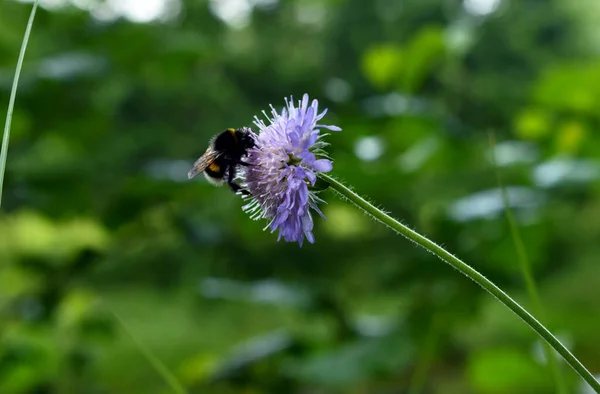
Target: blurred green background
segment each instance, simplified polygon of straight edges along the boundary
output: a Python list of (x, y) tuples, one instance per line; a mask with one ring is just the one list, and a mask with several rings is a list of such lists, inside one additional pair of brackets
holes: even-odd
[[(495, 154), (542, 297), (546, 323), (594, 374), (600, 373), (600, 161), (600, 2), (588, 0), (42, 0), (30, 40), (15, 109), (0, 224), (0, 394), (173, 393), (136, 343), (146, 346), (191, 393), (395, 394), (400, 393), (556, 393), (539, 341), (528, 327), (462, 275), (325, 191), (327, 220), (316, 220), (314, 246), (282, 243), (241, 211), (242, 201), (225, 187), (217, 189), (202, 178), (189, 182), (185, 175), (212, 135), (228, 127), (250, 126), (253, 116), (272, 104), (281, 109), (284, 96), (308, 94), (330, 110), (325, 122), (344, 128), (329, 137), (334, 174), (405, 223), (444, 245), (531, 309), (499, 191), (488, 134), (496, 134)], [(32, 3), (0, 0), (0, 108), (7, 108), (13, 72)], [(573, 371), (560, 362), (570, 393), (588, 393)]]

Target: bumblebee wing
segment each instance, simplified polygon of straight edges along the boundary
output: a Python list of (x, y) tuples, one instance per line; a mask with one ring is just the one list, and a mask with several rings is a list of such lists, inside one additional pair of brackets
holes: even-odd
[(222, 155), (222, 153), (216, 151), (210, 148), (201, 156), (201, 157), (197, 159), (192, 168), (188, 173), (188, 179), (191, 179), (196, 176), (203, 172), (212, 162)]

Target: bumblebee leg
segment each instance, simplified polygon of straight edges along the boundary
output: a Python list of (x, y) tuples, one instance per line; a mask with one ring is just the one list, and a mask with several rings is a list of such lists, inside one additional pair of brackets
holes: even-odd
[(236, 171), (235, 166), (230, 166), (229, 169), (228, 178), (227, 182), (230, 187), (233, 191), (235, 193), (236, 193), (241, 190), (241, 193), (246, 195), (250, 195), (250, 193), (239, 185), (232, 180), (234, 180)]
[(254, 165), (246, 162), (244, 162), (240, 160), (240, 161), (237, 162), (237, 164), (244, 166), (252, 166)]
[(229, 182), (228, 180), (228, 184), (235, 194), (236, 193), (239, 191), (243, 194), (249, 195), (250, 193), (248, 192), (235, 182)]

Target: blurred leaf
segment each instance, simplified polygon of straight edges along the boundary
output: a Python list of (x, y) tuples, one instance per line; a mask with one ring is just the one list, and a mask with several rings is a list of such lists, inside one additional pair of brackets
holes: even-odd
[(553, 110), (569, 110), (588, 114), (593, 116), (598, 114), (600, 99), (600, 63), (577, 64), (560, 64), (556, 66), (548, 68), (537, 83), (534, 89), (534, 98), (537, 103), (544, 105)]
[(85, 291), (75, 291), (68, 292), (68, 294), (61, 303), (58, 309), (58, 315), (57, 317), (59, 326), (64, 329), (73, 327), (81, 323), (85, 316), (90, 313), (95, 299), (94, 295), (92, 293)]
[(47, 130), (24, 155), (19, 156), (17, 161), (13, 164), (16, 171), (29, 175), (39, 175), (58, 174), (72, 171), (77, 168), (75, 165), (78, 161), (83, 159), (82, 154), (78, 150), (73, 142), (59, 134)]
[(333, 237), (339, 239), (351, 239), (367, 235), (372, 224), (364, 214), (349, 204), (343, 204), (332, 202), (324, 209), (324, 213), (327, 218), (327, 222), (323, 222), (323, 229)]
[(0, 379), (0, 393), (19, 393), (28, 391), (39, 385), (53, 380), (59, 370), (60, 361), (56, 343), (51, 340), (48, 331), (28, 329), (24, 327), (13, 326), (4, 336), (1, 343), (4, 351), (2, 356), (2, 379)]
[(442, 28), (430, 26), (421, 29), (414, 37), (407, 46), (405, 52), (405, 62), (402, 83), (402, 88), (407, 91), (414, 91), (420, 88), (423, 82), (440, 62), (445, 52), (445, 46)]
[(34, 388), (36, 384), (40, 383), (40, 374), (38, 368), (33, 365), (22, 365), (16, 364), (5, 374), (7, 375), (0, 384), (0, 391), (7, 393), (19, 393), (26, 392)]
[(565, 122), (559, 126), (555, 140), (556, 150), (559, 152), (573, 154), (578, 152), (587, 135), (585, 125), (580, 122), (575, 120)]
[(372, 84), (381, 89), (389, 88), (394, 82), (398, 80), (402, 69), (405, 56), (403, 51), (400, 47), (390, 44), (381, 44), (368, 49), (362, 58), (362, 68), (366, 77)]
[(536, 364), (530, 356), (512, 348), (491, 348), (474, 354), (470, 358), (468, 366), (468, 374), (470, 382), (478, 393), (484, 394), (507, 393), (538, 393), (545, 392), (552, 387), (552, 381), (546, 378), (546, 371), (543, 366)]
[(28, 271), (17, 267), (7, 266), (0, 268), (0, 305), (9, 300), (19, 297), (40, 287), (40, 284), (43, 283), (43, 278), (38, 278)]
[(551, 122), (551, 118), (548, 112), (538, 108), (530, 108), (521, 112), (518, 116), (515, 123), (516, 134), (521, 138), (529, 140), (538, 140), (548, 135), (551, 131), (552, 124)]
[(108, 245), (108, 235), (103, 227), (91, 219), (79, 218), (60, 223), (54, 223), (39, 214), (25, 210), (10, 218), (11, 233), (7, 236), (12, 240), (11, 248), (17, 255), (45, 258), (53, 264), (62, 265), (70, 262), (82, 250), (88, 248), (101, 250)]
[(218, 357), (208, 354), (198, 354), (185, 360), (179, 368), (179, 374), (184, 382), (188, 384), (194, 384), (205, 380), (216, 371)]
[(53, 223), (39, 214), (29, 211), (24, 211), (10, 219), (10, 225), (11, 232), (8, 236), (13, 239), (13, 243), (12, 248), (17, 250), (17, 253), (25, 255), (44, 255), (54, 248), (56, 235)]
[(381, 374), (385, 374), (393, 371), (397, 373), (407, 367), (414, 354), (414, 349), (404, 336), (394, 333), (390, 335), (378, 338), (365, 338), (343, 346), (337, 349), (333, 349), (311, 357), (302, 365), (299, 365), (293, 369), (293, 374), (299, 378), (311, 384), (323, 385), (327, 387), (355, 387)]

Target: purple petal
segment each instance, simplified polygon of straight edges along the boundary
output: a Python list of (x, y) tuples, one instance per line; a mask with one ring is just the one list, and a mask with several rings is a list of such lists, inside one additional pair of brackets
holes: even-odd
[(313, 224), (312, 216), (308, 213), (302, 217), (302, 228), (303, 232), (307, 239), (310, 243), (314, 243), (314, 235), (312, 234)]
[(303, 111), (305, 111), (308, 105), (309, 98), (308, 94), (305, 93), (303, 96), (302, 101), (301, 107)]
[(305, 133), (310, 131), (312, 131), (307, 129), (312, 129), (312, 124), (314, 121), (314, 116), (315, 112), (313, 107), (309, 107), (306, 113), (302, 123), (302, 128)]
[(297, 147), (300, 146), (300, 138), (301, 138), (295, 130), (290, 130), (290, 132), (288, 134), (289, 139), (291, 143), (291, 148)]
[(304, 149), (308, 149), (315, 143), (319, 136), (319, 132), (318, 130), (314, 130), (310, 135), (304, 142), (302, 148)]
[(324, 117), (328, 111), (328, 110), (326, 107), (321, 113), (317, 115), (316, 120), (317, 121), (318, 121)]
[(332, 125), (322, 125), (318, 124), (314, 127), (329, 129), (327, 130), (336, 131), (341, 131), (342, 129), (340, 127)]
[(312, 166), (316, 171), (323, 172), (328, 172), (332, 170), (332, 163), (330, 160), (326, 159), (321, 159), (314, 161), (314, 162)]
[(314, 108), (316, 114), (318, 111), (318, 101), (317, 99), (313, 99), (312, 104), (311, 102), (311, 107)]
[(300, 200), (302, 206), (305, 206), (309, 199), (309, 193), (308, 188), (306, 184), (303, 184), (302, 187), (300, 187), (298, 191)]
[(305, 175), (307, 179), (308, 179), (312, 186), (313, 184), (313, 187), (316, 181), (316, 175), (313, 171), (307, 170), (305, 170)]
[(275, 220), (271, 223), (271, 227), (273, 231), (282, 224), (286, 221), (289, 215), (289, 211), (287, 210), (283, 210), (276, 215)]
[(291, 199), (289, 195), (290, 194), (286, 194), (283, 200), (280, 204), (278, 208), (278, 213), (280, 210), (284, 210), (289, 208), (291, 204)]
[(305, 168), (300, 167), (296, 166), (298, 167), (295, 167), (294, 175), (299, 179), (303, 179), (306, 177), (306, 173), (304, 169)]
[(315, 155), (309, 151), (307, 150), (305, 150), (298, 154), (298, 157), (302, 159), (304, 164), (308, 166), (312, 165), (316, 159)]

